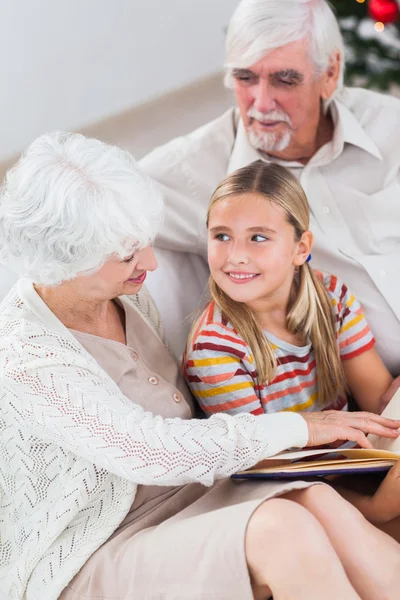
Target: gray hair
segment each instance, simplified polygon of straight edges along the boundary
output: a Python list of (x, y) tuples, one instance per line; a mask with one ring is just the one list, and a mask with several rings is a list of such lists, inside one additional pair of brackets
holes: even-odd
[(344, 67), (344, 44), (337, 20), (330, 6), (326, 0), (242, 0), (239, 4), (230, 21), (227, 34), (226, 45), (226, 70), (225, 83), (229, 88), (233, 85), (232, 70), (236, 68), (248, 68), (257, 62), (270, 51), (288, 44), (308, 37), (310, 45), (310, 55), (315, 67), (317, 75), (322, 75), (328, 67), (331, 54), (335, 51), (339, 51), (341, 58), (341, 70), (335, 94), (340, 92), (343, 87)]
[(160, 195), (149, 178), (140, 170), (132, 156), (119, 148), (77, 134), (54, 132), (40, 137), (33, 142), (15, 165), (7, 173), (0, 191), (0, 260), (19, 274), (45, 285), (56, 285), (80, 275), (95, 272), (112, 256), (124, 258), (135, 249), (145, 247), (153, 241), (161, 222), (163, 203)]

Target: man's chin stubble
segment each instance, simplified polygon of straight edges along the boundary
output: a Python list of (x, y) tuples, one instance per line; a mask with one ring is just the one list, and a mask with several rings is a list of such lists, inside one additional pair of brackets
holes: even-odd
[(287, 131), (277, 138), (276, 134), (267, 134), (261, 135), (256, 133), (252, 130), (248, 128), (247, 133), (250, 144), (257, 150), (267, 153), (276, 152), (280, 152), (284, 150), (289, 146), (291, 139), (291, 132)]

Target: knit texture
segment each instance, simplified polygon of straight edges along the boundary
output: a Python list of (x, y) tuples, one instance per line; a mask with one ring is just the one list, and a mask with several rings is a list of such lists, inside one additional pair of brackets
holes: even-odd
[[(267, 421), (248, 414), (235, 418), (219, 414), (207, 420), (164, 419), (146, 412), (137, 404), (132, 403), (48, 308), (36, 293), (31, 282), (20, 280), (0, 306), (0, 590), (13, 600), (20, 600), (26, 592), (26, 600), (56, 600), (63, 589), (96, 549), (107, 540), (126, 515), (134, 499), (138, 484), (178, 485), (196, 481), (210, 486), (216, 478), (228, 476), (292, 445), (303, 446), (307, 440), (307, 428), (301, 416), (288, 414), (267, 416)], [(149, 323), (149, 336), (160, 333), (160, 322), (153, 304), (145, 291), (132, 300), (132, 304)]]

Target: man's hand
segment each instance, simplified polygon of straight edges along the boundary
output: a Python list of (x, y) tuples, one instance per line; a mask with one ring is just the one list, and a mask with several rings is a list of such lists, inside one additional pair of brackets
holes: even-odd
[(387, 391), (382, 395), (381, 402), (381, 412), (384, 410), (389, 403), (396, 392), (400, 387), (400, 376), (393, 380), (393, 381)]
[(363, 448), (373, 448), (371, 442), (366, 438), (366, 434), (374, 434), (388, 438), (397, 438), (399, 434), (400, 420), (392, 420), (371, 413), (361, 412), (356, 412), (352, 413), (332, 410), (330, 411), (300, 413), (307, 423), (309, 435), (307, 446), (318, 446), (330, 444), (338, 440), (345, 441), (353, 441)]

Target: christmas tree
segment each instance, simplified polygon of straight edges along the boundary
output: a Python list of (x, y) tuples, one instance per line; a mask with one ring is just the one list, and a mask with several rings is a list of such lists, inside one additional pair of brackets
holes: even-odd
[(400, 86), (400, 0), (331, 0), (331, 4), (336, 12), (344, 38), (346, 46), (346, 84), (351, 85), (358, 85), (388, 91), (394, 83)]

